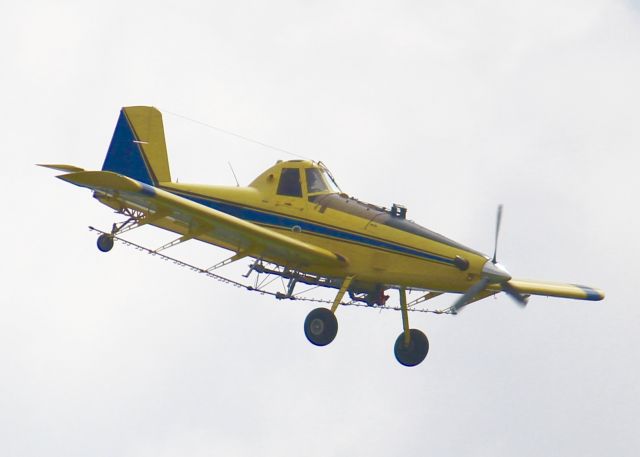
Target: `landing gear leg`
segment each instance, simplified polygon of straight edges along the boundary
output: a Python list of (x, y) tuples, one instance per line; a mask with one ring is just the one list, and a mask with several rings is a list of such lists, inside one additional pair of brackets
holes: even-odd
[(425, 358), (429, 349), (429, 343), (425, 334), (421, 331), (417, 329), (409, 329), (408, 312), (406, 294), (406, 290), (402, 287), (399, 292), (403, 325), (403, 332), (398, 337), (394, 346), (394, 354), (399, 363), (405, 366), (415, 366), (421, 363)]
[(344, 281), (336, 297), (330, 310), (325, 308), (316, 308), (309, 313), (304, 323), (304, 331), (307, 338), (311, 343), (317, 346), (325, 346), (332, 342), (337, 334), (338, 324), (335, 314), (337, 308), (345, 294), (354, 277), (349, 275)]
[[(150, 218), (143, 213), (138, 211), (125, 208), (118, 211), (118, 212), (128, 217), (128, 219), (120, 223), (114, 223), (110, 234), (102, 233), (97, 240), (97, 247), (102, 252), (108, 252), (113, 248), (114, 242), (114, 236), (117, 234), (126, 232), (147, 223)], [(159, 217), (154, 215), (155, 218)]]

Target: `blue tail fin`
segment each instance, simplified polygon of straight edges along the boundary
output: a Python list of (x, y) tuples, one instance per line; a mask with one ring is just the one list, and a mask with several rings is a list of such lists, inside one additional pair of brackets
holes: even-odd
[(128, 107), (122, 108), (103, 166), (102, 170), (115, 172), (129, 177), (150, 185), (156, 185), (161, 182), (167, 182), (171, 181), (161, 113), (155, 107)]

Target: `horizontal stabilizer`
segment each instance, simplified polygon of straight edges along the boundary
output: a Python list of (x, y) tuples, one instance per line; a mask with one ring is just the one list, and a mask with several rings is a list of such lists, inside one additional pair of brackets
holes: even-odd
[(37, 164), (35, 165), (39, 166), (56, 170), (66, 172), (79, 172), (86, 171), (83, 169), (72, 165), (60, 164)]
[(57, 176), (57, 178), (78, 186), (87, 188), (98, 191), (102, 191), (106, 193), (121, 192), (135, 192), (140, 191), (146, 187), (152, 187), (116, 173), (101, 171), (81, 171), (83, 172), (71, 173)]

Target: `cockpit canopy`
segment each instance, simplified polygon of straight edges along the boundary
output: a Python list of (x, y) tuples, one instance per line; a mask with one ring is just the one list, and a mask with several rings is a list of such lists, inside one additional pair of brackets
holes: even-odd
[(255, 179), (249, 186), (259, 189), (266, 194), (274, 193), (277, 195), (297, 198), (336, 193), (340, 193), (340, 190), (328, 169), (320, 162), (315, 162), (304, 160), (293, 160), (284, 162), (280, 161)]
[(319, 194), (334, 193), (340, 192), (326, 168), (313, 164), (313, 166), (297, 167), (282, 167), (276, 193), (280, 195), (296, 197), (303, 197), (303, 187), (304, 185), (308, 196)]

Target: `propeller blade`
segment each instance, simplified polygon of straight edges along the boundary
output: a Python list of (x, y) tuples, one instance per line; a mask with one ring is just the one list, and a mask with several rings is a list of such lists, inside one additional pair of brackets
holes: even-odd
[(512, 298), (520, 305), (523, 307), (527, 305), (528, 301), (528, 297), (522, 294), (514, 287), (508, 282), (503, 282), (505, 283), (501, 283), (502, 290), (508, 295)]
[(497, 216), (495, 233), (494, 248), (494, 255), (493, 253), (492, 263), (496, 264), (497, 260), (497, 250), (499, 233), (501, 222), (503, 205), (501, 203), (499, 206), (498, 204)]
[(452, 312), (456, 315), (458, 310), (469, 304), (477, 294), (484, 290), (489, 283), (490, 279), (488, 277), (484, 277), (469, 288), (451, 307)]

